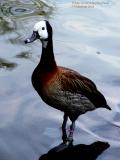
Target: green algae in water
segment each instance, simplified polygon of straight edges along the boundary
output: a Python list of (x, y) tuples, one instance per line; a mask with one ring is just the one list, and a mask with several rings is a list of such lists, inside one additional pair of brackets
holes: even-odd
[(27, 59), (31, 59), (32, 58), (32, 54), (28, 52), (23, 52), (15, 56), (16, 58)]
[(17, 64), (13, 62), (11, 62), (5, 59), (1, 58), (0, 59), (0, 68), (2, 68), (8, 70), (12, 70), (17, 67)]

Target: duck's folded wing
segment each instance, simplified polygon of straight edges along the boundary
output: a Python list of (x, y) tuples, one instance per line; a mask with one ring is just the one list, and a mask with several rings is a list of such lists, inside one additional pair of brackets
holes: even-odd
[(87, 111), (89, 111), (95, 109), (95, 107), (91, 101), (85, 96), (81, 95), (83, 94), (77, 93), (73, 93), (69, 91), (60, 91), (56, 93), (52, 99), (54, 100), (54, 103), (56, 107), (55, 108), (59, 109), (66, 112), (74, 114), (82, 114), (86, 112)]
[(79, 94), (84, 96), (88, 98), (95, 106), (96, 108), (98, 107), (102, 107), (107, 106), (107, 105), (106, 101), (104, 97), (97, 89), (95, 84), (89, 79), (81, 75), (76, 72), (70, 70), (68, 71), (63, 73), (60, 78), (61, 82), (62, 90), (64, 91), (68, 91), (72, 93), (79, 93)]

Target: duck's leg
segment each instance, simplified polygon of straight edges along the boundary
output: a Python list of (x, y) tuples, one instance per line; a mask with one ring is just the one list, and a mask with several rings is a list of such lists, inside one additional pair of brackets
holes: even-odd
[(66, 126), (68, 118), (67, 114), (65, 112), (64, 114), (62, 128), (62, 137), (63, 143), (66, 143), (67, 141), (67, 139)]
[(67, 139), (68, 139), (69, 142), (73, 142), (73, 135), (75, 127), (75, 121), (72, 121), (72, 124), (70, 126), (70, 131)]

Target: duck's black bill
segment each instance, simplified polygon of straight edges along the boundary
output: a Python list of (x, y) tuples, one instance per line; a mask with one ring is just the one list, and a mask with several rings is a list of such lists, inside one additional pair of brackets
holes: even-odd
[(38, 33), (34, 31), (33, 32), (32, 36), (24, 41), (26, 43), (24, 44), (30, 43), (36, 40), (37, 38), (38, 40)]

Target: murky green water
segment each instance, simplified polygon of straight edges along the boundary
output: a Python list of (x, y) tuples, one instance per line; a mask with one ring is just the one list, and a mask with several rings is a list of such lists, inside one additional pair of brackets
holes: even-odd
[(42, 155), (47, 152), (53, 147), (61, 142), (61, 131), (60, 127), (62, 122), (62, 113), (54, 109), (47, 106), (39, 97), (31, 85), (31, 75), (40, 58), (41, 46), (39, 40), (29, 45), (24, 45), (24, 40), (31, 35), (34, 24), (38, 21), (44, 19), (48, 19), (53, 27), (54, 35), (54, 50), (57, 63), (60, 65), (72, 68), (89, 77), (96, 83), (99, 89), (106, 97), (109, 105), (112, 107), (113, 111), (111, 112), (101, 109), (80, 116), (76, 124), (75, 139), (75, 144), (90, 144), (96, 141), (105, 141), (109, 143), (110, 147), (104, 153), (100, 155), (98, 159), (105, 160), (118, 160), (120, 155), (119, 151), (120, 147), (120, 128), (114, 126), (113, 124), (119, 125), (120, 115), (120, 58), (119, 54), (120, 48), (119, 41), (120, 43), (120, 20), (120, 10), (119, 12), (120, 3), (115, 1), (109, 1), (109, 4), (105, 5), (97, 5), (93, 8), (82, 8), (72, 6), (72, 1), (60, 1), (20, 0), (1, 0), (0, 3), (0, 160), (29, 160), (37, 160)]

